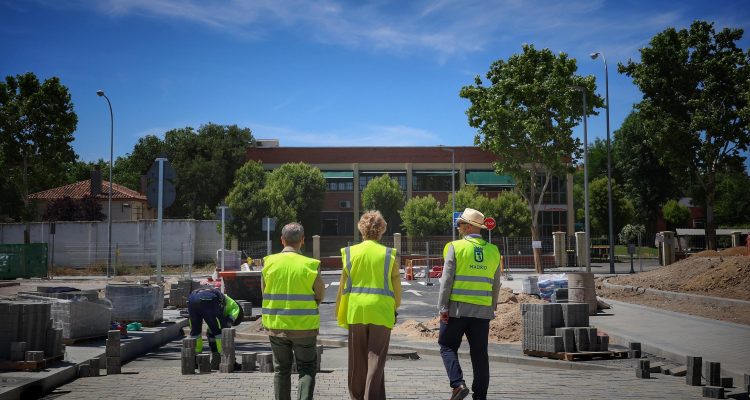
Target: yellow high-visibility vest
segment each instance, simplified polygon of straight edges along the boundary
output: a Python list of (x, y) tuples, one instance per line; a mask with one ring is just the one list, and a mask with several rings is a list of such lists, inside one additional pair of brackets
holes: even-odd
[(359, 244), (341, 249), (343, 268), (347, 270), (348, 276), (339, 306), (337, 318), (339, 325), (347, 329), (349, 324), (373, 324), (392, 328), (395, 320), (395, 296), (390, 281), (392, 272), (395, 265), (396, 249), (386, 247), (374, 241), (368, 240)]
[(450, 301), (455, 301), (486, 306), (492, 306), (492, 293), (495, 273), (500, 263), (500, 252), (496, 246), (487, 242), (481, 238), (466, 237), (466, 238), (448, 243), (444, 249), (444, 257), (447, 256), (449, 246), (453, 245), (456, 262), (456, 272), (450, 297)]
[(290, 330), (309, 330), (318, 329), (320, 325), (320, 319), (318, 307), (314, 295), (313, 285), (318, 273), (320, 261), (292, 252), (282, 252), (264, 258), (262, 274), (264, 283), (262, 306), (262, 320), (263, 326), (269, 329)]

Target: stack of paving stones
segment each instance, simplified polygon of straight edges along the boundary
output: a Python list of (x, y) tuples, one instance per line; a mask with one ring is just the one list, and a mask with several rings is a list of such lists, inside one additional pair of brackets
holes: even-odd
[(222, 349), (221, 362), (219, 366), (219, 372), (224, 373), (232, 373), (234, 370), (234, 366), (236, 361), (235, 348), (235, 328), (222, 328)]
[(260, 353), (257, 355), (257, 359), (259, 367), (259, 371), (266, 373), (274, 372), (273, 361), (273, 357), (272, 353)]
[(253, 303), (249, 301), (237, 300), (238, 306), (242, 309), (245, 320), (250, 320), (253, 315), (252, 304)]
[(628, 344), (629, 349), (628, 354), (629, 352), (629, 358), (634, 359), (636, 359), (641, 358), (642, 354), (641, 345), (641, 343), (637, 342), (629, 342), (629, 346)]
[(169, 297), (169, 305), (179, 308), (187, 308), (187, 299), (192, 291), (199, 288), (200, 284), (196, 282), (191, 279), (180, 279), (177, 283), (170, 286)]
[[(191, 375), (195, 374), (195, 370), (197, 361), (196, 354), (196, 346), (197, 338), (184, 338), (182, 342), (181, 355), (181, 371), (182, 375)], [(209, 373), (210, 371), (210, 358), (209, 360)]]
[(588, 303), (548, 303), (546, 304), (521, 304), (521, 308), (523, 324), (523, 337), (522, 342), (524, 350), (547, 352), (553, 353), (562, 352), (570, 353), (592, 351), (608, 351), (609, 336), (599, 336), (596, 328), (589, 327)]
[(94, 358), (78, 365), (77, 373), (79, 378), (84, 377), (89, 377), (100, 376), (101, 358)]
[(244, 372), (250, 372), (255, 370), (257, 358), (257, 353), (253, 352), (246, 353), (242, 353), (241, 358), (241, 370)]
[[(19, 292), (18, 299), (46, 299), (51, 305), (51, 316), (54, 328), (62, 329), (62, 339), (76, 339), (98, 337), (105, 335), (110, 326), (111, 316), (111, 308), (109, 303), (98, 299), (98, 292), (94, 290), (80, 291), (57, 293), (53, 293), (40, 291), (36, 292)], [(37, 290), (43, 290), (40, 286)]]
[(54, 328), (51, 316), (51, 306), (49, 302), (29, 300), (1, 300), (0, 305), (0, 359), (15, 361), (25, 361), (27, 351), (43, 352), (44, 357), (55, 357), (64, 354), (64, 346), (62, 338), (62, 329)]
[(647, 359), (642, 359), (638, 360), (638, 366), (636, 369), (636, 377), (640, 378), (641, 379), (650, 379), (650, 375), (651, 369), (650, 361)]
[(746, 392), (750, 393), (750, 375), (746, 374), (744, 374), (744, 388), (746, 391)]
[(111, 330), (107, 332), (107, 337), (105, 351), (107, 375), (120, 374), (122, 365), (121, 356), (121, 334), (119, 330)]

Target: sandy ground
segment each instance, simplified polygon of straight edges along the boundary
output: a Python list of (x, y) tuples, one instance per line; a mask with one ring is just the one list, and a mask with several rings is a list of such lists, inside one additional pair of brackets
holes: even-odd
[[(490, 326), (489, 341), (495, 343), (511, 343), (520, 342), (522, 337), (522, 319), (519, 304), (524, 303), (542, 303), (545, 302), (535, 297), (524, 294), (513, 294), (509, 288), (501, 288), (496, 314), (496, 318), (490, 322)], [(408, 320), (395, 326), (392, 332), (393, 336), (405, 336), (411, 338), (421, 338), (435, 340), (438, 338), (439, 325), (439, 318), (435, 317), (427, 321)]]

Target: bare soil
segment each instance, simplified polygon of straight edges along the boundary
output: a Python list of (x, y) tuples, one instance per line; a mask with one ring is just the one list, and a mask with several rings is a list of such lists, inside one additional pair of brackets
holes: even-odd
[[(508, 288), (501, 288), (495, 319), (491, 320), (490, 324), (489, 341), (495, 343), (511, 343), (520, 342), (522, 337), (522, 322), (519, 304), (524, 303), (544, 303), (544, 301), (532, 296), (524, 294), (515, 294)], [(435, 317), (427, 321), (408, 320), (395, 326), (392, 331), (392, 335), (403, 336), (415, 339), (437, 339), (439, 332), (439, 317)]]

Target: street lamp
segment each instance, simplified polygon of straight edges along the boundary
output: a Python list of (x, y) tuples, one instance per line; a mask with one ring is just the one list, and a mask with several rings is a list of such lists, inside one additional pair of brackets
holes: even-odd
[(571, 86), (570, 88), (581, 92), (583, 100), (583, 114), (584, 134), (584, 192), (585, 214), (585, 238), (586, 248), (585, 263), (587, 272), (591, 272), (590, 265), (590, 226), (589, 211), (588, 164), (587, 115), (587, 101), (585, 88), (578, 86)]
[(107, 273), (107, 278), (110, 278), (110, 267), (112, 263), (112, 181), (113, 159), (113, 131), (114, 127), (113, 122), (113, 115), (111, 103), (109, 99), (106, 95), (103, 90), (97, 90), (97, 95), (106, 99), (109, 107), (111, 123), (110, 146), (109, 184), (108, 203), (108, 250)]
[(590, 57), (595, 61), (600, 55), (605, 65), (605, 86), (606, 108), (606, 135), (607, 155), (607, 167), (608, 179), (607, 183), (608, 191), (608, 212), (609, 228), (608, 232), (609, 238), (609, 251), (610, 273), (615, 274), (614, 257), (614, 243), (612, 193), (611, 183), (612, 179), (611, 167), (610, 122), (610, 101), (608, 91), (608, 68), (605, 56), (600, 52), (595, 52), (590, 54)]
[(446, 148), (441, 145), (440, 148), (445, 151), (451, 152), (451, 181), (452, 203), (451, 226), (452, 240), (455, 240), (455, 228), (453, 225), (453, 219), (456, 211), (455, 206), (455, 149), (451, 148)]

